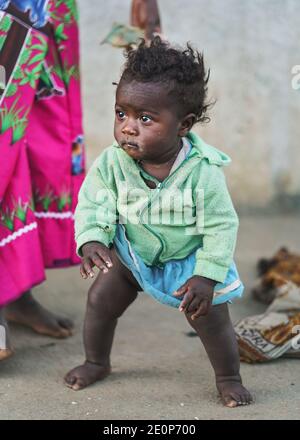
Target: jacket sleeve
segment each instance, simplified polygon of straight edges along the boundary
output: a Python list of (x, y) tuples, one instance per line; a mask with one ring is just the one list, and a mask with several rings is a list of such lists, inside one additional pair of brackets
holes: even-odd
[(202, 175), (201, 182), (199, 182), (197, 194), (198, 199), (197, 207), (200, 206), (197, 222), (197, 228), (203, 237), (203, 246), (196, 251), (196, 262), (194, 270), (194, 274), (206, 277), (222, 283), (224, 282), (228, 271), (233, 259), (239, 222), (238, 217), (235, 211), (230, 195), (228, 191), (224, 174), (222, 170), (219, 166), (206, 163), (204, 165), (205, 172)]
[(86, 243), (92, 241), (97, 241), (107, 246), (112, 243), (116, 232), (117, 212), (116, 193), (106, 185), (101, 170), (98, 159), (92, 166), (87, 175), (80, 189), (78, 197), (78, 202), (75, 213), (75, 238), (77, 246), (77, 254), (82, 257), (81, 247)]

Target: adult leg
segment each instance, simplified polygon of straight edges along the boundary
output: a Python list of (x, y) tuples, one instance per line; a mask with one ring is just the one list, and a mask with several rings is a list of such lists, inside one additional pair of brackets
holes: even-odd
[(84, 343), (86, 356), (86, 360), (84, 364), (71, 370), (65, 377), (65, 381), (67, 385), (74, 390), (79, 390), (105, 377), (111, 372), (110, 357), (114, 334), (118, 319), (132, 302), (137, 298), (137, 291), (141, 289), (137, 282), (131, 273), (120, 261), (113, 248), (111, 254), (113, 265), (106, 274), (100, 272), (89, 291), (87, 305), (84, 327)]
[(191, 313), (186, 313), (187, 320), (197, 333), (201, 340), (207, 353), (215, 373), (216, 381), (216, 385), (225, 406), (232, 407), (243, 405), (250, 404), (253, 400), (251, 395), (242, 384), (242, 380), (240, 374), (240, 365), (238, 347), (233, 327), (230, 318), (227, 304), (220, 305), (211, 307), (210, 311), (206, 316), (202, 316), (195, 320), (191, 320)]
[[(62, 267), (79, 263), (74, 240), (74, 223), (72, 219), (77, 201), (77, 195), (84, 177), (84, 148), (82, 136), (82, 125), (80, 91), (80, 80), (77, 67), (79, 63), (78, 30), (76, 19), (76, 3), (73, 2), (71, 10), (65, 3), (51, 2), (50, 7), (54, 17), (50, 26), (55, 28), (62, 22), (67, 10), (70, 14), (68, 22), (64, 27), (65, 38), (62, 46), (60, 38), (56, 38), (55, 32), (46, 32), (43, 38), (41, 33), (33, 30), (31, 46), (27, 48), (31, 52), (26, 69), (31, 70), (32, 60), (36, 56), (33, 47), (44, 47), (43, 76), (36, 82), (34, 91), (31, 84), (27, 87), (31, 92), (31, 102), (30, 117), (26, 133), (26, 151), (30, 159), (28, 163), (30, 186), (34, 195), (34, 221), (38, 228), (38, 244), (32, 246), (33, 250), (39, 246), (41, 253), (41, 260), (45, 267)], [(8, 320), (28, 326), (39, 333), (63, 339), (71, 335), (73, 326), (70, 320), (54, 314), (47, 310), (34, 299), (30, 291), (23, 292), (36, 283), (27, 282), (26, 289), (20, 290), (22, 297), (8, 306), (6, 311)], [(62, 73), (66, 73), (67, 66), (72, 66), (73, 75), (68, 78), (68, 87), (54, 67), (61, 59)], [(28, 266), (35, 266), (28, 258)], [(47, 149), (40, 147), (47, 144)], [(74, 147), (77, 153), (74, 157)], [(27, 267), (23, 272), (28, 273)]]
[[(7, 85), (1, 97), (0, 107), (4, 114), (10, 114), (13, 122), (11, 126), (0, 120), (0, 141), (2, 162), (0, 172), (0, 277), (1, 281), (0, 300), (0, 307), (9, 304), (6, 311), (8, 320), (24, 324), (43, 334), (58, 337), (68, 337), (71, 333), (71, 325), (70, 321), (56, 316), (46, 310), (34, 300), (28, 288), (45, 280), (44, 261), (40, 247), (41, 236), (50, 234), (38, 233), (37, 220), (34, 212), (35, 208), (32, 192), (32, 173), (30, 168), (31, 160), (28, 160), (28, 126), (29, 122), (28, 111), (32, 115), (35, 99), (35, 92), (39, 81), (38, 74), (34, 82), (25, 82), (20, 79), (37, 66), (32, 66), (32, 60), (38, 56), (41, 60), (47, 48), (47, 37), (36, 31), (29, 32), (28, 27), (8, 15), (4, 18), (10, 27), (3, 46), (0, 51), (0, 64), (3, 64), (8, 72), (18, 71), (20, 76), (11, 78), (11, 87)], [(45, 159), (39, 170), (45, 169)], [(22, 54), (26, 51), (28, 56), (24, 58)], [(18, 28), (18, 39), (14, 30)], [(38, 48), (45, 48), (39, 53)], [(5, 331), (8, 335), (8, 326)]]

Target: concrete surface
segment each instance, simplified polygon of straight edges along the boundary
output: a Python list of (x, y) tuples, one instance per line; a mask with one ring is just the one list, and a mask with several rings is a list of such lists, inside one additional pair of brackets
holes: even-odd
[[(209, 143), (223, 150), (232, 157), (233, 161), (228, 173), (228, 182), (235, 202), (245, 209), (250, 207), (271, 208), (280, 196), (280, 200), (292, 198), (291, 205), (300, 205), (300, 160), (299, 149), (300, 127), (300, 76), (292, 73), (293, 66), (300, 66), (300, 17), (298, 0), (188, 0), (158, 0), (164, 33), (171, 42), (182, 45), (189, 41), (204, 53), (207, 66), (211, 69), (209, 96), (218, 103), (211, 109), (211, 123), (195, 127), (196, 131)], [(115, 87), (111, 83), (118, 80), (123, 60), (122, 51), (100, 43), (111, 28), (113, 21), (128, 23), (131, 0), (111, 0), (104, 6), (104, 0), (79, 0), (81, 40), (81, 60), (83, 87), (85, 129), (89, 163), (112, 141), (114, 95)]]
[[(48, 281), (35, 289), (35, 293), (41, 302), (55, 311), (68, 315), (75, 321), (75, 335), (68, 340), (58, 341), (36, 335), (15, 325), (12, 329), (12, 338), (16, 353), (13, 358), (0, 364), (0, 419), (157, 419), (161, 420), (212, 419), (299, 419), (300, 409), (300, 360), (281, 360), (268, 364), (250, 366), (243, 364), (241, 370), (245, 383), (256, 396), (257, 402), (253, 406), (234, 409), (226, 409), (218, 402), (211, 369), (205, 353), (197, 338), (190, 338), (185, 335), (190, 329), (184, 318), (179, 312), (157, 303), (151, 298), (141, 294), (118, 324), (112, 356), (113, 374), (104, 381), (80, 392), (75, 392), (65, 387), (62, 382), (64, 374), (83, 360), (81, 333), (88, 282), (81, 281), (77, 268), (65, 270), (53, 270), (48, 272)], [(244, 316), (262, 312), (265, 308), (251, 299), (249, 291), (255, 280), (255, 263), (259, 257), (272, 255), (280, 245), (290, 246), (295, 252), (300, 250), (299, 218), (294, 217), (242, 218), (236, 258), (241, 275), (247, 287), (247, 291), (243, 299), (231, 306), (231, 313), (234, 321)]]

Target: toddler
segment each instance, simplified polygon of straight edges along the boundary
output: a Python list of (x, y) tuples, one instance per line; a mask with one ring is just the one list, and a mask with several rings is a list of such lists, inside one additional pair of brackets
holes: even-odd
[(228, 303), (243, 293), (243, 287), (233, 260), (238, 224), (238, 219), (230, 198), (221, 167), (231, 162), (227, 155), (207, 144), (191, 130), (194, 124), (208, 120), (207, 85), (208, 77), (201, 54), (188, 45), (184, 50), (174, 48), (156, 36), (149, 46), (143, 41), (126, 55), (127, 59), (116, 93), (114, 137), (117, 141), (100, 155), (90, 170), (81, 188), (75, 218), (76, 237), (78, 253), (82, 258), (81, 272), (82, 278), (95, 277), (93, 267), (101, 269), (89, 291), (84, 328), (85, 363), (69, 372), (65, 378), (66, 384), (74, 390), (79, 390), (107, 376), (111, 372), (110, 356), (115, 328), (120, 317), (137, 296), (138, 291), (145, 291), (163, 304), (178, 308), (184, 315), (203, 343), (215, 373), (217, 389), (224, 404), (229, 407), (249, 404), (252, 400), (250, 393), (243, 387), (239, 371), (239, 354), (235, 335), (228, 311)]

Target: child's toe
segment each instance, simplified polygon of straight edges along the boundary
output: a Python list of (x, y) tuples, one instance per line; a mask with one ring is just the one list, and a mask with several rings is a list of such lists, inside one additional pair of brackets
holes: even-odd
[(223, 399), (225, 406), (232, 408), (242, 405), (241, 397), (236, 393), (233, 393), (233, 392), (228, 395), (224, 395)]
[(69, 374), (68, 372), (64, 378), (65, 383), (69, 386), (69, 385), (72, 386), (76, 381), (76, 376), (71, 373), (73, 372), (69, 372)]
[(240, 393), (239, 396), (239, 401), (241, 405), (245, 405), (247, 404), (246, 395), (242, 393)]
[(228, 407), (232, 408), (237, 406), (237, 402), (230, 396), (226, 396), (222, 398), (223, 404), (227, 407)]
[(87, 386), (83, 378), (77, 378), (75, 383), (72, 385), (72, 389), (76, 391), (80, 390), (86, 387)]
[(252, 403), (254, 403), (254, 398), (248, 391), (245, 396), (246, 404), (248, 404), (248, 405)]

